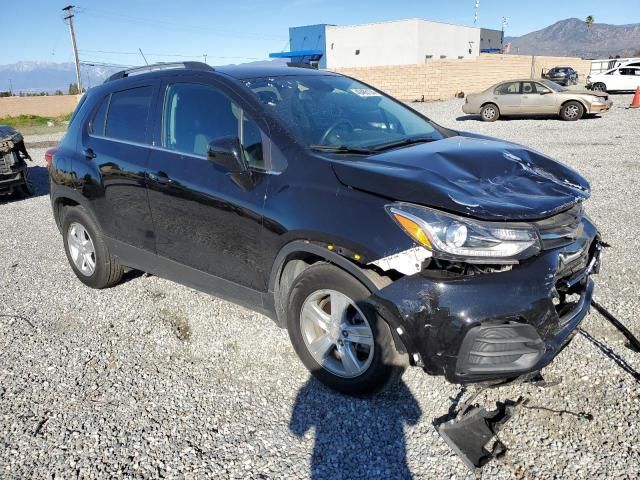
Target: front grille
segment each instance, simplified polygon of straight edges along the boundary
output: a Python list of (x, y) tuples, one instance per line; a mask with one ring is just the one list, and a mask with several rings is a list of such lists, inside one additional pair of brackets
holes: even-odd
[(545, 250), (556, 248), (570, 244), (581, 234), (583, 226), (582, 224), (583, 208), (581, 203), (578, 204), (566, 211), (543, 220), (538, 221), (534, 223), (539, 233), (542, 244), (542, 248)]
[(5, 154), (0, 154), (0, 174), (6, 175), (12, 173), (11, 167), (14, 163), (13, 151)]

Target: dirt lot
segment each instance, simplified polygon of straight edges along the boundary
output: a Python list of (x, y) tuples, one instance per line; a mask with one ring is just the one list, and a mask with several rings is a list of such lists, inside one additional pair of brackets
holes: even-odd
[[(258, 314), (152, 276), (130, 276), (125, 283), (105, 291), (90, 290), (77, 281), (68, 265), (50, 210), (43, 156), (45, 147), (60, 135), (26, 138), (36, 161), (31, 169), (38, 196), (25, 201), (0, 201), (0, 478), (156, 478), (474, 478), (435, 432), (432, 421), (445, 413), (461, 389), (413, 368), (406, 373), (399, 388), (370, 401), (356, 400), (327, 391), (310, 378), (290, 347), (286, 333)], [(624, 338), (599, 315), (592, 311), (573, 342), (544, 373), (547, 380), (560, 380), (560, 385), (544, 388), (523, 384), (487, 391), (478, 398), (482, 404), (525, 396), (529, 401), (500, 432), (509, 449), (505, 456), (484, 467), (481, 478), (637, 478), (640, 474), (640, 355), (626, 347)], [(413, 105), (446, 126), (506, 138), (535, 148), (573, 166), (590, 180), (594, 194), (585, 207), (610, 244), (597, 283), (596, 296), (640, 337), (639, 306), (638, 213), (640, 209), (639, 110), (625, 110), (632, 96), (616, 95), (614, 109), (606, 116), (569, 123), (553, 119), (500, 121), (491, 125), (461, 114), (461, 100)]]

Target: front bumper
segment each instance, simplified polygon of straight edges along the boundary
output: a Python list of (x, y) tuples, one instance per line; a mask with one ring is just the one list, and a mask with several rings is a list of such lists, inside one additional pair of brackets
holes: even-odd
[(0, 193), (13, 190), (13, 188), (25, 184), (24, 176), (24, 172), (28, 167), (23, 161), (22, 163), (11, 168), (11, 173), (5, 174), (0, 174)]
[(468, 383), (509, 379), (540, 370), (551, 362), (573, 337), (578, 326), (588, 313), (593, 291), (592, 273), (597, 273), (600, 261), (600, 245), (594, 224), (584, 218), (582, 235), (569, 245), (545, 252), (514, 267), (510, 271), (451, 277), (429, 275), (426, 271), (402, 278), (373, 294), (369, 301), (393, 328), (413, 362), (432, 374), (442, 374), (452, 383)]
[(601, 104), (592, 104), (589, 113), (593, 114), (600, 113), (610, 110), (613, 104), (613, 100), (608, 100)]

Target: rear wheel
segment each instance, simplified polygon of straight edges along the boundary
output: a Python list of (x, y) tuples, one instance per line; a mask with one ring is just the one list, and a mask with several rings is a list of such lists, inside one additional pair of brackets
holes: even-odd
[(64, 210), (62, 227), (64, 246), (68, 260), (76, 276), (85, 284), (93, 288), (99, 289), (112, 286), (119, 282), (122, 277), (124, 270), (115, 257), (111, 255), (95, 222), (87, 212), (80, 207), (71, 207)]
[(487, 122), (491, 122), (495, 121), (499, 118), (500, 114), (499, 109), (496, 104), (488, 104), (483, 106), (480, 113), (482, 120)]
[(308, 268), (297, 277), (290, 292), (287, 324), (290, 338), (296, 352), (305, 365), (318, 380), (333, 389), (351, 395), (371, 395), (398, 381), (404, 370), (407, 361), (396, 351), (390, 329), (383, 319), (362, 302), (371, 294), (359, 281), (333, 265), (318, 264)]
[(576, 121), (580, 119), (584, 113), (584, 108), (581, 103), (575, 101), (571, 101), (563, 105), (561, 109), (560, 114), (561, 118), (566, 121)]
[(604, 83), (598, 82), (599, 83), (595, 83), (592, 87), (592, 90), (597, 91), (606, 92), (606, 86)]

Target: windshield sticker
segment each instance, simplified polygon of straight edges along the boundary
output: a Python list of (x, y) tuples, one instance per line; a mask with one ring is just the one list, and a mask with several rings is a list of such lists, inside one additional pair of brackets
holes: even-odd
[(361, 97), (377, 97), (381, 96), (379, 93), (372, 89), (366, 88), (354, 88), (350, 89), (350, 91), (355, 94)]

